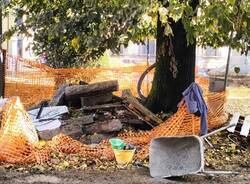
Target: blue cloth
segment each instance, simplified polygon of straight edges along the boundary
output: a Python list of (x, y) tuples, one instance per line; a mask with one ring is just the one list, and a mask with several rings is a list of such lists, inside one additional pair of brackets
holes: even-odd
[(204, 136), (207, 132), (207, 117), (208, 109), (202, 94), (202, 90), (199, 85), (194, 82), (181, 94), (183, 94), (185, 103), (190, 114), (191, 113), (200, 113), (201, 117), (201, 123), (200, 121), (201, 129), (200, 134)]

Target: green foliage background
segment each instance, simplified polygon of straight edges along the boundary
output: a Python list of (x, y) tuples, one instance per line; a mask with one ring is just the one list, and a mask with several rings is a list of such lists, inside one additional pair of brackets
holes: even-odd
[(158, 14), (160, 19), (165, 24), (165, 35), (174, 36), (171, 29), (171, 22), (175, 22), (181, 20), (184, 24), (187, 35), (187, 42), (192, 44), (196, 39), (197, 45), (206, 46), (218, 47), (226, 45), (230, 45), (234, 48), (239, 50), (243, 53), (247, 53), (250, 47), (250, 0), (200, 0), (197, 9), (193, 10), (190, 5), (197, 0), (187, 0), (183, 1), (175, 0), (117, 0), (14, 0), (10, 1), (2, 1), (1, 6), (4, 15), (13, 14), (18, 18), (23, 17), (24, 21), (5, 33), (2, 39), (7, 39), (15, 33), (20, 34), (32, 35), (35, 38), (32, 46), (37, 55), (45, 53), (48, 63), (54, 67), (69, 67), (86, 66), (86, 63), (91, 63), (104, 54), (107, 49), (118, 52), (121, 45), (127, 45), (130, 40), (134, 42), (142, 42), (147, 37), (154, 37), (156, 32), (157, 18)]

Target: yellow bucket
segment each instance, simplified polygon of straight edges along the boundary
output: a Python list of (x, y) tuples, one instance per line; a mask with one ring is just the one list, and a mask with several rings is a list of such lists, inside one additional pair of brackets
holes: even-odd
[(134, 154), (135, 154), (135, 149), (131, 150), (120, 150), (114, 149), (114, 152), (116, 160), (118, 165), (126, 165), (132, 162)]

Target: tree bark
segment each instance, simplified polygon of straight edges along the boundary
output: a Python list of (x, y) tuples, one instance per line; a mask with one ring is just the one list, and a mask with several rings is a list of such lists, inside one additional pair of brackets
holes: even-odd
[[(195, 60), (196, 44), (187, 45), (186, 32), (183, 25), (181, 19), (177, 22), (172, 22), (171, 27), (173, 32), (173, 36), (166, 36), (164, 32), (165, 27), (163, 26), (161, 22), (158, 17), (157, 30), (157, 41), (156, 62), (157, 62), (153, 81), (151, 90), (148, 97), (146, 102), (146, 106), (152, 111), (156, 113), (162, 111), (167, 112), (172, 111), (176, 111), (178, 103), (182, 98), (182, 93), (195, 79)], [(193, 9), (197, 6), (199, 2), (195, 0), (192, 3)], [(177, 70), (176, 76), (173, 75), (173, 70), (175, 69), (175, 65)]]

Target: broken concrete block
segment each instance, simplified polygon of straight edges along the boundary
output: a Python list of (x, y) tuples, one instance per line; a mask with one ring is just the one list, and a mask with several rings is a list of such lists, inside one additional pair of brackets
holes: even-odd
[(99, 104), (103, 104), (111, 101), (112, 100), (112, 96), (113, 96), (111, 92), (107, 92), (109, 93), (99, 94), (95, 95), (86, 97), (81, 97), (81, 104), (82, 108), (84, 106), (91, 106)]
[(92, 135), (83, 135), (80, 139), (79, 141), (85, 144), (98, 144), (104, 140), (106, 140), (112, 137), (114, 135), (112, 134), (98, 134), (96, 133)]
[(93, 124), (88, 126), (85, 126), (81, 129), (83, 129), (83, 133), (87, 134), (102, 133), (107, 133), (120, 131), (122, 128), (122, 124), (119, 119), (113, 119), (113, 120), (101, 122), (97, 122)]
[(67, 123), (62, 126), (55, 129), (49, 130), (39, 131), (38, 134), (40, 138), (41, 139), (46, 140), (50, 140), (55, 136), (59, 134), (63, 134), (72, 137), (74, 139), (78, 139), (82, 136), (83, 132), (82, 131), (81, 124), (77, 123)]
[(60, 134), (61, 130), (60, 131), (60, 127), (52, 130), (50, 130), (38, 131), (39, 138), (43, 140), (47, 140), (46, 141), (50, 140), (55, 136), (59, 134)]

